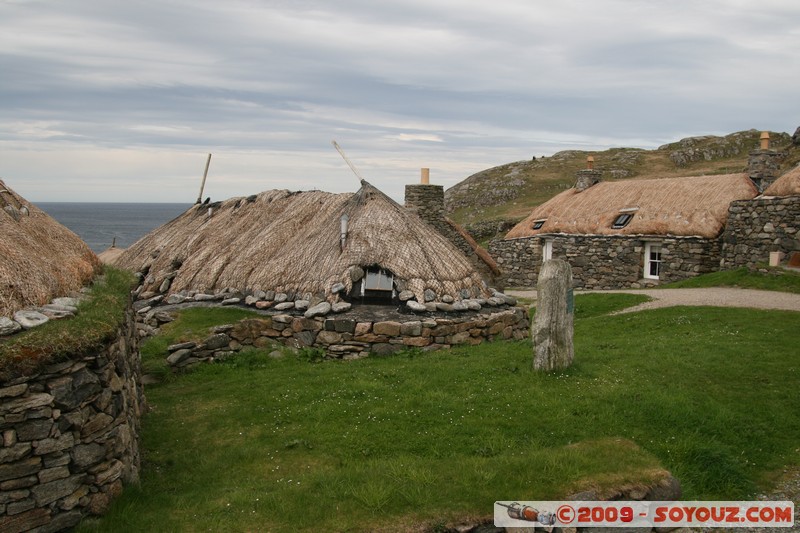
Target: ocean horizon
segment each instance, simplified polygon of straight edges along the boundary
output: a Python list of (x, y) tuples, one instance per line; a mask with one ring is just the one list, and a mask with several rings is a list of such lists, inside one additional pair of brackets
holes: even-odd
[(38, 207), (79, 236), (96, 253), (100, 253), (115, 244), (117, 248), (126, 248), (151, 231), (180, 215), (194, 204), (188, 203), (133, 203), (111, 202), (32, 202)]

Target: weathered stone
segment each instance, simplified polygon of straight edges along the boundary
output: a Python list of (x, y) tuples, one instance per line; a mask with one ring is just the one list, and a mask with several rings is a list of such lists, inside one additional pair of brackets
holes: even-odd
[(326, 330), (328, 325), (332, 325), (334, 331), (340, 333), (355, 333), (356, 325), (355, 320), (351, 319), (335, 319), (331, 321), (326, 320)]
[(342, 335), (333, 331), (322, 331), (317, 335), (316, 342), (324, 344), (336, 344), (342, 342)]
[(38, 475), (40, 483), (46, 483), (60, 479), (68, 478), (70, 474), (69, 468), (65, 466), (60, 466), (58, 467), (41, 470)]
[(173, 294), (168, 296), (165, 300), (165, 304), (173, 305), (182, 303), (188, 299), (184, 296), (179, 294)]
[(79, 445), (74, 448), (71, 454), (74, 465), (79, 469), (85, 469), (101, 461), (105, 455), (105, 448), (96, 443), (88, 443), (90, 444)]
[(0, 463), (7, 463), (15, 461), (23, 457), (29, 453), (31, 449), (31, 443), (19, 443), (12, 446), (0, 448)]
[(187, 349), (191, 349), (196, 347), (196, 342), (182, 342), (184, 343), (179, 343), (171, 345), (167, 347), (168, 352), (174, 352), (180, 350)]
[(428, 302), (424, 304), (426, 311), (431, 312), (435, 312), (438, 310), (436, 302)]
[(440, 302), (436, 304), (436, 309), (439, 311), (446, 312), (450, 312), (454, 311), (453, 305), (442, 302)]
[(227, 305), (233, 305), (241, 303), (241, 298), (235, 297), (229, 297), (231, 298), (226, 298), (221, 301), (220, 304), (224, 306)]
[(428, 337), (407, 337), (403, 339), (403, 343), (405, 346), (422, 347), (431, 344), (431, 339)]
[(271, 290), (267, 290), (262, 298), (265, 300), (272, 301), (274, 300), (276, 295), (275, 291)]
[(469, 310), (478, 311), (482, 310), (481, 309), (481, 305), (477, 300), (471, 299), (464, 302)]
[(424, 298), (425, 302), (431, 302), (435, 300), (436, 298), (436, 294), (433, 290), (429, 289), (425, 289), (424, 294)]
[(26, 459), (10, 463), (0, 464), (0, 481), (24, 477), (32, 474), (36, 474), (41, 468), (41, 457), (31, 457)]
[(174, 366), (178, 364), (184, 360), (192, 355), (193, 351), (192, 349), (179, 349), (171, 354), (166, 358), (168, 365)]
[(390, 355), (396, 353), (402, 349), (402, 345), (391, 344), (387, 343), (376, 343), (371, 346), (370, 351), (372, 353), (379, 356), (386, 355)]
[(336, 294), (346, 289), (346, 286), (342, 283), (338, 282), (340, 283), (335, 283), (331, 288), (331, 292), (332, 294)]
[(282, 303), (287, 301), (288, 299), (288, 294), (282, 292), (280, 293), (276, 293), (273, 299), (275, 303)]
[(272, 319), (274, 323), (285, 324), (291, 324), (294, 319), (291, 315), (282, 314), (280, 315), (276, 315), (272, 317)]
[(28, 383), (22, 383), (16, 385), (0, 388), (0, 399), (20, 396), (26, 392), (28, 388)]
[(19, 323), (12, 320), (6, 317), (0, 317), (0, 336), (4, 336), (11, 335), (19, 331), (23, 328)]
[(467, 331), (463, 331), (465, 332), (460, 332), (453, 335), (452, 336), (450, 343), (455, 345), (468, 343), (471, 338), (471, 334)]
[(293, 302), (282, 302), (275, 305), (274, 309), (278, 311), (284, 311), (295, 308), (295, 303)]
[(89, 440), (97, 434), (108, 430), (110, 425), (115, 420), (111, 416), (105, 413), (99, 413), (88, 420), (81, 429), (81, 436), (84, 441)]
[(196, 301), (200, 302), (205, 301), (212, 301), (218, 299), (218, 297), (214, 295), (202, 293), (198, 293), (194, 295), (193, 300)]
[(259, 298), (253, 295), (249, 295), (245, 297), (245, 304), (249, 306), (251, 306), (255, 304), (259, 301)]
[(273, 302), (269, 301), (259, 301), (255, 303), (255, 307), (258, 309), (265, 309), (270, 308), (273, 304)]
[(309, 307), (309, 300), (308, 300), (300, 299), (302, 300), (297, 300), (294, 302), (295, 308), (299, 311), (304, 311), (308, 309)]
[(296, 339), (300, 346), (309, 346), (313, 345), (316, 337), (315, 333), (310, 331), (302, 331), (293, 334), (294, 339)]
[(357, 322), (354, 329), (354, 335), (362, 335), (371, 332), (372, 322)]
[(460, 312), (468, 310), (468, 306), (462, 301), (457, 301), (452, 304), (453, 308), (454, 311), (459, 312)]
[(364, 270), (360, 267), (356, 266), (352, 266), (349, 271), (350, 278), (353, 283), (357, 282), (363, 278), (365, 274)]
[(206, 339), (203, 343), (206, 349), (211, 350), (215, 350), (227, 347), (231, 340), (231, 339), (228, 335), (223, 333), (219, 333), (211, 336)]
[(68, 297), (57, 297), (50, 302), (55, 305), (70, 307), (75, 308), (79, 305), (80, 301), (78, 298)]
[(65, 450), (71, 448), (74, 444), (74, 438), (72, 433), (68, 432), (61, 435), (60, 437), (40, 440), (36, 445), (35, 452), (36, 455), (44, 455), (59, 451)]
[(537, 309), (531, 333), (534, 345), (534, 369), (542, 371), (548, 371), (566, 368), (571, 365), (574, 357), (573, 336), (572, 278), (570, 265), (565, 261), (560, 259), (550, 259), (543, 264), (537, 283), (538, 296), (537, 301)]
[(318, 316), (323, 316), (331, 311), (331, 304), (327, 302), (322, 302), (306, 310), (303, 317), (308, 318), (312, 318)]
[(46, 525), (51, 521), (51, 515), (49, 509), (40, 508), (36, 508), (26, 512), (10, 516), (0, 516), (0, 531), (7, 533), (18, 533), (32, 530), (35, 528)]
[(47, 419), (32, 420), (16, 426), (17, 436), (20, 441), (28, 441), (44, 439), (48, 437), (53, 426), (53, 421), (49, 418)]
[(31, 492), (36, 501), (39, 506), (44, 506), (61, 498), (68, 496), (78, 488), (84, 479), (84, 475), (81, 474), (39, 485), (32, 488)]
[(443, 295), (441, 299), (443, 303), (451, 304), (454, 302), (454, 298), (450, 295), (446, 294), (447, 295)]
[(406, 302), (406, 306), (410, 309), (415, 312), (425, 312), (427, 311), (427, 307), (423, 304), (418, 303), (416, 300), (409, 300)]
[(377, 335), (386, 335), (391, 337), (399, 335), (401, 327), (401, 323), (394, 321), (384, 321), (382, 322), (377, 322), (373, 324), (373, 333)]
[(36, 311), (23, 310), (15, 313), (14, 316), (14, 321), (18, 323), (23, 329), (30, 329), (41, 325), (49, 321), (49, 318), (43, 314)]
[(333, 313), (339, 313), (347, 311), (352, 307), (352, 304), (348, 302), (337, 302), (337, 303), (332, 304), (331, 309)]
[(421, 335), (422, 331), (422, 323), (419, 321), (413, 321), (409, 322), (401, 323), (400, 334), (407, 336), (417, 336)]
[(18, 398), (5, 402), (0, 408), (7, 413), (17, 413), (49, 405), (53, 402), (54, 398), (52, 395), (45, 393), (33, 393), (26, 396)]
[(410, 300), (415, 297), (414, 293), (412, 291), (408, 290), (404, 290), (399, 293), (398, 297), (401, 302), (404, 302)]

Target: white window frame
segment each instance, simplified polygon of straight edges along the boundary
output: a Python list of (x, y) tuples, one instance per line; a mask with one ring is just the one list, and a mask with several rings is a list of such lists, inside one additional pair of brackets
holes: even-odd
[[(661, 242), (646, 242), (644, 249), (644, 265), (643, 278), (648, 279), (659, 280), (662, 271), (663, 261), (662, 256), (663, 254)], [(657, 248), (658, 258), (657, 260), (652, 260), (651, 255), (653, 248)], [(657, 273), (656, 275), (651, 274), (651, 267), (655, 263), (657, 265), (656, 269)]]
[(548, 260), (552, 259), (553, 251), (553, 239), (545, 239), (542, 248), (542, 262), (548, 261)]

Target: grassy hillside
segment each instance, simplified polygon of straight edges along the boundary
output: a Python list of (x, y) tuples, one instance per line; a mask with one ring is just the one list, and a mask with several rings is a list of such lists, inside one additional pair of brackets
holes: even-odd
[[(759, 145), (760, 131), (748, 130), (721, 137), (713, 136), (691, 137), (650, 150), (631, 148), (617, 148), (596, 152), (571, 150), (559, 152), (551, 156), (506, 164), (476, 173), (445, 192), (447, 208), (451, 218), (467, 226), (477, 238), (484, 239), (527, 216), (532, 207), (540, 204), (574, 184), (576, 172), (586, 167), (586, 156), (594, 155), (595, 168), (603, 172), (603, 180), (640, 179), (740, 172), (746, 170), (748, 153)], [(800, 147), (793, 146), (789, 134), (772, 132), (771, 136), (773, 148), (788, 152), (782, 167), (788, 169), (800, 162)]]

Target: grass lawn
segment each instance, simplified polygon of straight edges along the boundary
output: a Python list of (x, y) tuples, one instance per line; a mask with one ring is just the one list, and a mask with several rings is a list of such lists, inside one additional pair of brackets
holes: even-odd
[(664, 288), (693, 288), (716, 287), (721, 286), (800, 293), (800, 272), (768, 267), (768, 273), (752, 272), (745, 267), (734, 270), (720, 271), (702, 275), (662, 286)]
[(683, 483), (684, 499), (740, 500), (767, 486), (784, 466), (800, 464), (800, 367), (798, 313), (720, 308), (668, 308), (615, 316), (600, 315), (603, 307), (614, 308), (595, 294), (576, 296), (576, 310), (589, 309), (575, 321), (576, 363), (566, 372), (544, 375), (530, 372), (532, 350), (529, 342), (501, 342), (434, 353), (410, 352), (392, 357), (312, 364), (292, 356), (275, 360), (256, 350), (146, 389), (151, 411), (143, 420), (144, 463), (141, 487), (128, 487), (102, 520), (85, 520), (77, 531), (396, 531), (424, 525), (430, 532), (466, 517), (490, 517), (494, 500), (556, 499), (580, 490), (649, 482), (669, 470)]

